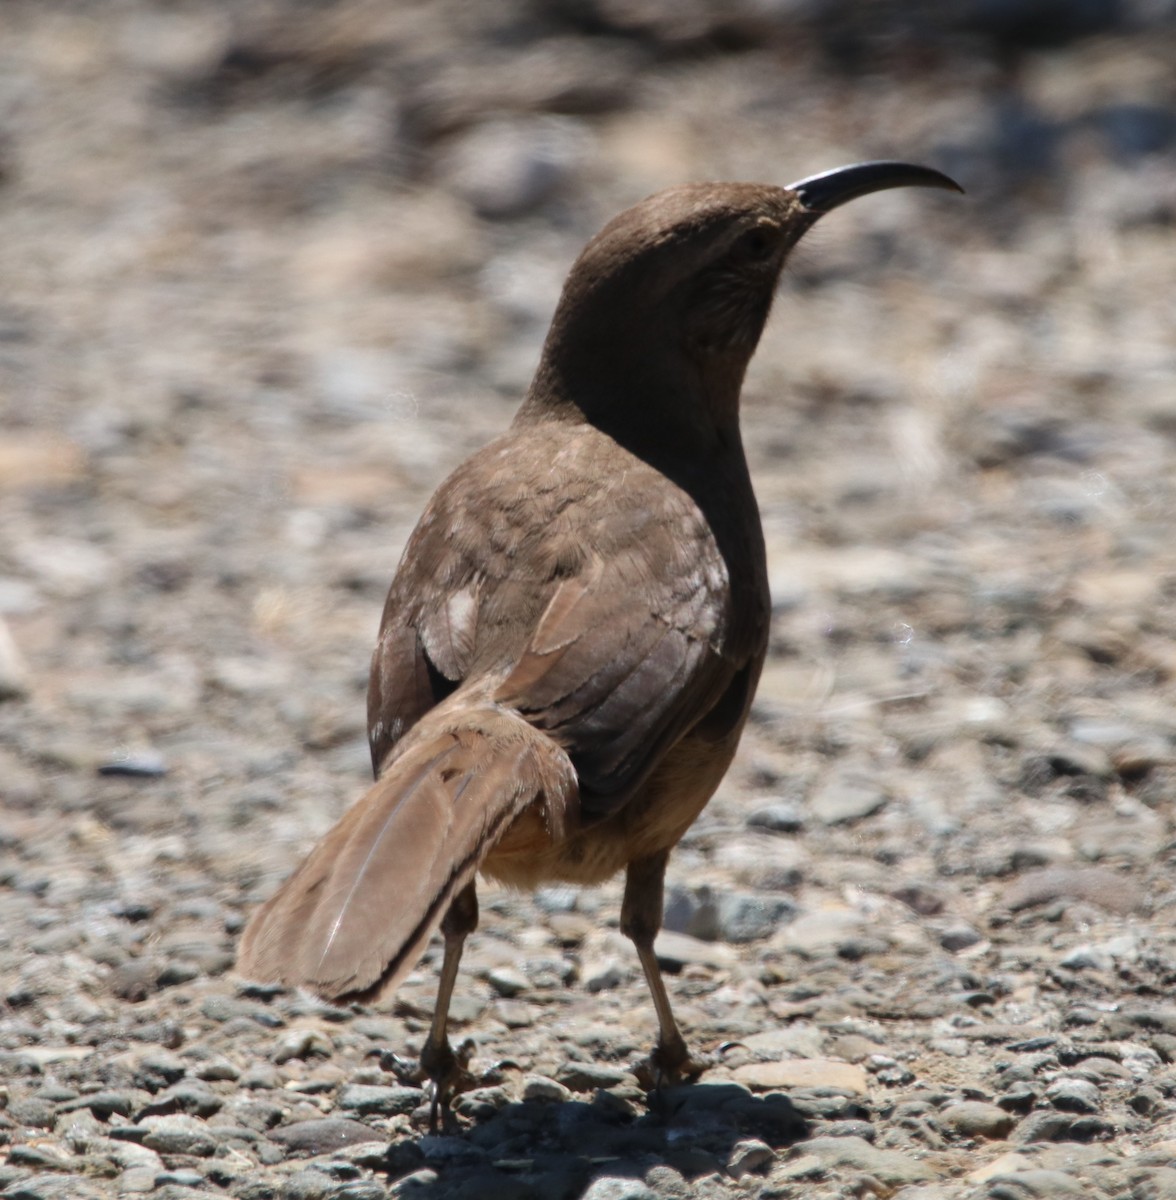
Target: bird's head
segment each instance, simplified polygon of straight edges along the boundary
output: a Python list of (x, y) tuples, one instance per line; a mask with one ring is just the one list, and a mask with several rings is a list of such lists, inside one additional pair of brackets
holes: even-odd
[(586, 246), (568, 275), (526, 406), (524, 419), (536, 419), (542, 411), (580, 416), (608, 428), (619, 418), (629, 428), (646, 412), (650, 421), (707, 419), (736, 421), (739, 388), (765, 324), (784, 262), (795, 243), (825, 213), (859, 196), (894, 187), (921, 186), (963, 190), (939, 171), (899, 162), (870, 162), (830, 171), (784, 187), (749, 183), (688, 184), (657, 193), (615, 217)]

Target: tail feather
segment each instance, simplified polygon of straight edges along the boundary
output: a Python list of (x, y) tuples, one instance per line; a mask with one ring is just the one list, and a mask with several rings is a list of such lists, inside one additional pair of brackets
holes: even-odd
[(341, 819), (277, 893), (254, 914), (242, 937), (237, 967), (245, 977), (307, 987), (329, 1001), (365, 1000), (393, 990), (414, 966), (456, 894), (471, 881), (483, 859), (514, 818), (534, 804), (543, 806), (550, 831), (557, 837), (577, 799), (576, 776), (567, 756), (551, 739), (508, 710), (483, 705), (467, 710), (444, 704), (425, 717), (373, 787)]

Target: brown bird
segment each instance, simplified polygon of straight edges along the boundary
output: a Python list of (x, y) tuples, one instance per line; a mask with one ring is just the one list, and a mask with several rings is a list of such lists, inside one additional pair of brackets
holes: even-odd
[(633, 941), (653, 998), (660, 1030), (649, 1072), (658, 1083), (699, 1073), (674, 1018), (655, 954), (667, 856), (709, 800), (732, 760), (758, 681), (768, 642), (769, 606), (764, 541), (738, 426), (740, 390), (789, 250), (822, 214), (857, 196), (900, 186), (960, 187), (938, 171), (903, 163), (875, 161), (839, 169), (784, 187), (744, 183), (687, 185), (661, 192), (617, 216), (585, 248), (569, 274), (529, 391), (510, 429), (458, 467), (433, 496), (405, 549), (384, 609), (368, 692), (369, 736), (376, 781), (250, 922), (242, 939), (237, 969), (248, 978), (304, 986), (331, 1002), (369, 1001), (396, 989), (440, 926), (444, 955), (434, 1019), (420, 1058), (420, 1077), (433, 1081), (433, 1114), (469, 1082), (466, 1048), (456, 1055), (447, 1038), (447, 1013), (464, 941), (477, 924), (476, 872), (521, 889), (552, 880), (591, 885), (627, 870), (620, 929)]

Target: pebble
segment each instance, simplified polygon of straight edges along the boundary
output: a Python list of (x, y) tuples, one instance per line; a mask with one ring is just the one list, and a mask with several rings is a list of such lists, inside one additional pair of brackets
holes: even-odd
[(301, 1121), (269, 1130), (268, 1137), (294, 1151), (319, 1155), (338, 1151), (344, 1147), (367, 1143), (372, 1139), (373, 1127), (351, 1119), (334, 1117)]
[(869, 931), (867, 921), (861, 913), (847, 909), (820, 909), (802, 913), (782, 930), (778, 940), (780, 947), (799, 953), (808, 959), (840, 954), (853, 947)]
[(964, 922), (955, 922), (940, 929), (938, 933), (938, 940), (943, 949), (955, 953), (971, 948), (984, 940), (984, 936), (972, 926)]
[(658, 1200), (657, 1196), (641, 1179), (603, 1175), (593, 1180), (582, 1194), (580, 1200)]
[(796, 1153), (815, 1158), (827, 1167), (849, 1168), (863, 1172), (891, 1188), (896, 1188), (911, 1184), (922, 1183), (934, 1178), (934, 1172), (925, 1164), (899, 1151), (879, 1148), (864, 1139), (853, 1137), (817, 1137), (800, 1143), (795, 1149)]
[(824, 1059), (786, 1059), (774, 1062), (751, 1063), (735, 1068), (732, 1075), (735, 1080), (757, 1092), (781, 1089), (822, 1087), (865, 1096), (869, 1092), (868, 1073), (859, 1065)]
[(767, 830), (773, 833), (800, 833), (804, 826), (804, 813), (801, 805), (793, 801), (777, 801), (755, 809), (747, 818), (746, 822), (749, 828)]
[(487, 980), (496, 993), (503, 997), (510, 998), (530, 990), (531, 986), (530, 980), (520, 971), (512, 967), (504, 966), (491, 969), (487, 974)]
[(146, 1131), (142, 1139), (143, 1144), (161, 1154), (186, 1154), (201, 1157), (210, 1156), (216, 1152), (218, 1141), (217, 1135), (202, 1121), (188, 1115), (166, 1115), (145, 1118), (139, 1123)]
[(1004, 892), (1003, 904), (1012, 911), (1044, 905), (1059, 900), (1080, 900), (1100, 906), (1110, 912), (1127, 914), (1137, 910), (1144, 900), (1138, 886), (1129, 876), (1101, 867), (1085, 867), (1050, 867), (1026, 872), (1011, 883)]
[(742, 1179), (745, 1175), (764, 1172), (775, 1161), (775, 1153), (770, 1146), (758, 1139), (744, 1139), (734, 1144), (726, 1161), (726, 1171), (733, 1179)]
[(1093, 1083), (1079, 1078), (1061, 1077), (1046, 1087), (1045, 1098), (1058, 1110), (1075, 1113), (1097, 1113), (1102, 1106), (1100, 1090)]
[(627, 1083), (635, 1083), (633, 1076), (623, 1069), (599, 1063), (585, 1063), (568, 1061), (558, 1068), (555, 1078), (557, 1082), (574, 1092), (587, 1092), (599, 1089), (606, 1089)]
[(613, 990), (620, 986), (630, 976), (630, 969), (617, 958), (609, 957), (601, 959), (591, 959), (584, 962), (580, 970), (581, 983), (589, 993)]
[(977, 1101), (960, 1101), (947, 1106), (939, 1115), (940, 1122), (959, 1136), (971, 1138), (1004, 1139), (1017, 1123), (1017, 1116), (998, 1105)]
[(889, 796), (877, 783), (873, 776), (856, 771), (836, 770), (819, 785), (808, 799), (807, 810), (816, 820), (827, 826), (854, 823), (877, 812), (887, 804)]
[(26, 661), (21, 653), (6, 621), (0, 615), (0, 701), (22, 699), (28, 695), (30, 682), (30, 673)]
[(547, 1103), (562, 1103), (571, 1098), (572, 1092), (570, 1088), (555, 1080), (543, 1075), (528, 1075), (523, 1078), (521, 1094), (524, 1101), (537, 1101)]
[(314, 1057), (329, 1057), (334, 1051), (334, 1046), (330, 1038), (320, 1031), (313, 1029), (293, 1029), (284, 1033), (275, 1046), (270, 1056), (274, 1063), (280, 1065), (293, 1059), (305, 1060)]
[(389, 1086), (350, 1084), (340, 1090), (337, 1102), (341, 1110), (363, 1116), (370, 1115), (391, 1116), (401, 1113), (411, 1113), (425, 1101), (425, 1091), (420, 1088), (405, 1086)]
[(155, 1099), (142, 1110), (142, 1115), (166, 1115), (170, 1113), (179, 1112), (206, 1119), (218, 1113), (224, 1105), (223, 1098), (201, 1082), (193, 1081), (182, 1081), (155, 1095)]
[(675, 971), (691, 965), (723, 968), (731, 965), (737, 960), (731, 948), (721, 943), (704, 941), (689, 935), (662, 928), (659, 933), (654, 947), (657, 958), (663, 969)]

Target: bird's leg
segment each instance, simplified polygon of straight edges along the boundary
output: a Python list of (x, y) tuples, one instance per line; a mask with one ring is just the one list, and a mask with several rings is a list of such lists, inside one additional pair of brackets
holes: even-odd
[(621, 930), (634, 944), (650, 990), (659, 1025), (658, 1040), (645, 1068), (639, 1071), (643, 1083), (654, 1088), (696, 1078), (708, 1064), (692, 1058), (674, 1017), (669, 998), (654, 950), (654, 942), (662, 923), (664, 874), (668, 856), (666, 852), (656, 856), (632, 862), (628, 865), (621, 914)]
[(440, 925), (444, 940), (443, 959), (435, 1008), (428, 1036), (420, 1054), (420, 1077), (431, 1080), (430, 1130), (436, 1133), (439, 1110), (448, 1113), (451, 1098), (470, 1087), (473, 1081), (468, 1066), (474, 1045), (468, 1038), (454, 1052), (447, 1035), (449, 1006), (456, 981), (465, 940), (478, 924), (478, 906), (475, 885), (472, 881), (454, 899)]

